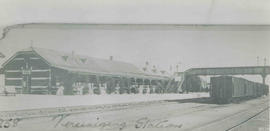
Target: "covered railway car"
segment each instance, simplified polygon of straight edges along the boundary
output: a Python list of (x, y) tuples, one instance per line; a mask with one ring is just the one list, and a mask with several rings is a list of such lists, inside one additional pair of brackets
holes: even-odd
[(218, 77), (211, 77), (211, 81), (210, 79), (211, 85), (211, 93), (210, 91), (211, 96), (216, 103), (228, 103), (232, 101), (232, 100), (245, 98), (252, 97), (259, 97), (263, 95), (267, 95), (268, 94), (267, 89), (268, 91), (268, 85), (260, 84), (261, 83), (252, 82), (242, 78), (240, 78), (229, 76), (220, 76)]

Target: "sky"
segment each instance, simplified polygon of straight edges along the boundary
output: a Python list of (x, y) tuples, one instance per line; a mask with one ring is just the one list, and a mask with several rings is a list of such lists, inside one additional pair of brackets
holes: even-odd
[(104, 26), (106, 27), (86, 25), (93, 23), (99, 24), (103, 23), (108, 24), (210, 24), (259, 25), (270, 25), (270, 0), (204, 0), (146, 0), (112, 0), (108, 1), (102, 0), (68, 0), (45, 0), (0, 0), (0, 28), (1, 30), (8, 26), (16, 24), (31, 23), (71, 23), (79, 25), (73, 25), (67, 24), (63, 26), (59, 24), (35, 25), (27, 25), (23, 28), (19, 27), (12, 28), (0, 42), (0, 51), (7, 56), (5, 59), (0, 60), (0, 63), (18, 50), (29, 47), (31, 45), (39, 47), (59, 50), (68, 52), (75, 51), (75, 53), (108, 59), (112, 55), (114, 59), (129, 62), (139, 66), (143, 66), (145, 61), (149, 61), (151, 65), (155, 65), (161, 69), (168, 70), (170, 65), (180, 64), (180, 70), (183, 71), (189, 68), (196, 67), (239, 66), (248, 66), (257, 65), (257, 55), (260, 59), (260, 65), (263, 65), (263, 57), (269, 60), (270, 52), (270, 31), (268, 26), (262, 28), (252, 27), (248, 27), (239, 28), (219, 26), (214, 28), (200, 27), (175, 28), (164, 26), (158, 27), (138, 26)]
[(66, 23), (64, 22), (83, 23), (157, 23), (194, 24), (270, 24), (270, 0), (192, 0), (108, 0), (33, 0), (0, 0), (0, 27), (15, 24), (33, 22), (59, 22)]

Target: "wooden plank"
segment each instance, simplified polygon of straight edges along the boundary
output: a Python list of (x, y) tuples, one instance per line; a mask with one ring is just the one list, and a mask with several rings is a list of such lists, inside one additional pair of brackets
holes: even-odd
[(48, 86), (49, 84), (48, 78), (47, 80), (31, 80), (31, 86)]
[(31, 86), (31, 89), (38, 88), (44, 88), (42, 89), (49, 87), (47, 86)]
[(14, 88), (12, 87), (18, 88), (22, 88), (22, 86), (12, 86), (8, 85), (4, 87), (11, 88), (9, 87)]
[(20, 80), (5, 80), (5, 86), (21, 86), (22, 85), (22, 81)]
[(35, 77), (33, 78), (38, 77), (49, 77), (50, 76), (50, 72), (32, 72), (31, 75), (31, 77)]
[(31, 80), (48, 80), (50, 78), (48, 77), (31, 77)]
[(22, 80), (22, 78), (5, 78), (5, 80)]
[(49, 72), (51, 70), (47, 69), (43, 69), (39, 70), (32, 70), (32, 72)]
[(16, 61), (17, 60), (24, 60), (24, 58), (16, 58), (12, 59)]
[(30, 60), (41, 60), (41, 58), (35, 57), (30, 57)]
[(21, 70), (5, 70), (5, 72), (21, 72)]
[(7, 72), (9, 73), (5, 73), (5, 78), (22, 78), (22, 73), (20, 72)]

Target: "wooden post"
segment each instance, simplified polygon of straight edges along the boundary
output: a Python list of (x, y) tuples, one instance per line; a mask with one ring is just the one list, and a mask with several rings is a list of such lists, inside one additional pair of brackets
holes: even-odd
[(268, 75), (262, 75), (262, 82), (265, 86), (266, 76)]
[(48, 90), (47, 94), (51, 94), (51, 88), (52, 82), (51, 84), (52, 80), (51, 81), (52, 77), (51, 66), (49, 69), (49, 78), (48, 83), (49, 81), (48, 86)]
[(149, 79), (149, 93), (152, 94), (153, 92), (153, 90), (151, 82), (153, 80)]
[(63, 76), (62, 81), (64, 84), (64, 95), (73, 95), (73, 91), (72, 87), (74, 80), (74, 76), (75, 74), (68, 72), (67, 71), (65, 75), (64, 73), (64, 78)]
[(96, 81), (99, 94), (101, 94), (100, 79), (98, 75), (96, 75)]
[(131, 89), (130, 85), (132, 85), (130, 83), (131, 79), (129, 78), (125, 78), (127, 83), (127, 93), (130, 94), (131, 93)]
[(100, 79), (98, 75), (96, 75), (97, 88), (98, 86), (100, 89)]

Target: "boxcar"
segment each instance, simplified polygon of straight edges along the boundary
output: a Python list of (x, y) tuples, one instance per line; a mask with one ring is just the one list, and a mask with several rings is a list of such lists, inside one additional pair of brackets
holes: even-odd
[(216, 103), (228, 103), (235, 99), (251, 97), (259, 97), (267, 94), (266, 92), (268, 89), (268, 87), (269, 86), (258, 83), (249, 81), (245, 79), (241, 78), (234, 77), (230, 76), (221, 76), (217, 77), (211, 77), (210, 81), (211, 83), (211, 96)]

